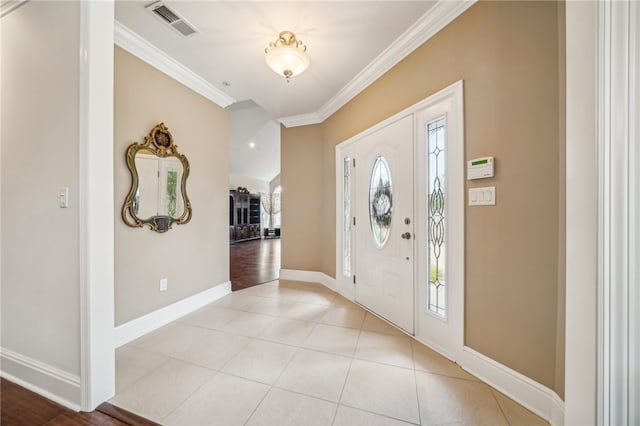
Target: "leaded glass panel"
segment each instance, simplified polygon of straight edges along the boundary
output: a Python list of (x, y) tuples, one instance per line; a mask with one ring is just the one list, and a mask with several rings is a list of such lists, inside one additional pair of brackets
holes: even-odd
[(369, 191), (369, 202), (370, 222), (374, 240), (378, 247), (383, 247), (387, 240), (389, 235), (391, 224), (393, 207), (392, 198), (392, 186), (390, 170), (387, 162), (384, 157), (378, 156), (374, 162), (372, 169)]
[(345, 157), (343, 161), (343, 245), (342, 249), (343, 253), (343, 274), (347, 277), (351, 277), (351, 223), (352, 225), (351, 216), (351, 157)]
[(442, 317), (446, 317), (446, 199), (445, 164), (446, 154), (445, 121), (443, 118), (427, 124), (428, 162), (428, 203), (427, 207), (428, 215), (428, 254), (429, 288), (427, 293), (428, 301), (428, 310)]

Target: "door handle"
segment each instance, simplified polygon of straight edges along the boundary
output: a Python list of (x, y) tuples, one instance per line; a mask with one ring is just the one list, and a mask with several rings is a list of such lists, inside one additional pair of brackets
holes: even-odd
[(410, 232), (406, 232), (401, 235), (401, 236), (403, 239), (407, 239), (407, 240), (411, 239), (411, 234)]

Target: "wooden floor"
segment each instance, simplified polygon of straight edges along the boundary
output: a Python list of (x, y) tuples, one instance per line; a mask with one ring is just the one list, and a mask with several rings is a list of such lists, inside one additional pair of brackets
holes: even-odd
[(235, 243), (230, 246), (230, 278), (232, 285), (232, 291), (238, 290), (274, 280), (278, 278), (280, 266), (280, 238), (268, 239), (254, 240)]
[(107, 403), (101, 404), (94, 412), (76, 412), (49, 400), (37, 394), (19, 386), (5, 379), (0, 379), (1, 406), (0, 404), (1, 419), (0, 424), (4, 426), (31, 426), (42, 425), (53, 426), (71, 425), (120, 426), (126, 425), (137, 426), (153, 426), (157, 424)]

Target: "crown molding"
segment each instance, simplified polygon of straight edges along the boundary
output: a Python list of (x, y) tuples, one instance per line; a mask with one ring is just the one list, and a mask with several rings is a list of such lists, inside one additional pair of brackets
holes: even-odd
[(473, 5), (478, 0), (464, 0), (460, 1), (439, 1), (377, 57), (316, 112), (307, 114), (280, 118), (279, 121), (287, 127), (293, 127), (320, 123), (324, 121), (387, 72), (394, 66), (423, 44)]
[(323, 122), (325, 118), (322, 118), (318, 112), (311, 113), (298, 115), (279, 118), (278, 121), (288, 128), (314, 124), (318, 124)]
[(114, 40), (115, 44), (186, 86), (223, 108), (224, 108), (235, 102), (233, 98), (221, 91), (204, 79), (137, 34), (121, 23), (116, 20), (114, 25), (115, 29)]
[(0, 17), (3, 17), (19, 7), (25, 4), (28, 0), (8, 0), (4, 1), (0, 2)]
[[(339, 109), (387, 72), (398, 63), (436, 34), (474, 4), (478, 0), (444, 1), (440, 0), (357, 75), (350, 81), (333, 97), (315, 112), (278, 118), (278, 121), (288, 128), (322, 123)], [(115, 25), (115, 44), (195, 91), (223, 108), (233, 104), (235, 100), (186, 67), (116, 20)]]

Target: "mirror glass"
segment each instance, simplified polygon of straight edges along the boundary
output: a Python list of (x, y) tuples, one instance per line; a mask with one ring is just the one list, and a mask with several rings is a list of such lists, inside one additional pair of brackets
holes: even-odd
[(189, 170), (189, 164), (185, 156), (177, 152), (177, 147), (173, 142), (173, 138), (162, 122), (154, 128), (143, 144), (134, 143), (128, 147), (126, 159), (132, 176), (132, 186), (123, 207), (123, 219), (128, 226), (141, 227), (147, 224), (153, 230), (157, 232), (166, 232), (173, 223), (183, 224), (188, 222), (191, 217), (191, 208), (186, 192), (186, 180)]
[(181, 161), (175, 157), (158, 158), (154, 153), (138, 151), (135, 158), (135, 164), (138, 175), (138, 186), (133, 204), (134, 212), (139, 218), (147, 219), (156, 216), (167, 216), (176, 219), (184, 213), (184, 202), (182, 198), (180, 184), (184, 170)]

